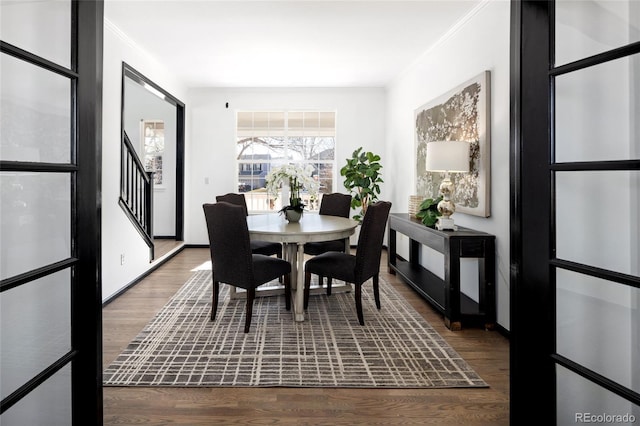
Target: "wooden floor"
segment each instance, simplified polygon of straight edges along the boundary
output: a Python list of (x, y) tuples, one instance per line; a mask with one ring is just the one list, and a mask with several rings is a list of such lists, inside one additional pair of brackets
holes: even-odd
[(162, 238), (160, 239), (154, 239), (154, 256), (156, 260), (160, 259), (166, 254), (180, 246), (184, 245), (184, 242), (173, 239)]
[[(386, 254), (382, 254), (381, 275), (395, 286), (418, 312), (429, 322), (490, 386), (486, 389), (340, 389), (318, 388), (167, 388), (104, 387), (104, 425), (248, 425), (423, 425), (427, 424), (450, 425), (509, 425), (509, 341), (496, 331), (473, 329), (451, 332), (444, 326), (441, 315), (431, 308), (420, 296), (394, 276), (387, 273)], [(192, 274), (191, 270), (209, 259), (208, 249), (187, 248), (103, 309), (104, 366), (108, 365)]]

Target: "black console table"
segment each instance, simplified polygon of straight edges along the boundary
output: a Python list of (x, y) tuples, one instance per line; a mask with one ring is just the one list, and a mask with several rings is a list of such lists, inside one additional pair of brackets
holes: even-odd
[[(461, 227), (456, 231), (440, 231), (425, 226), (419, 220), (402, 213), (392, 213), (389, 217), (389, 229), (388, 260), (389, 272), (400, 276), (443, 314), (446, 326), (452, 330), (460, 330), (463, 322), (482, 323), (486, 329), (494, 329), (495, 322), (495, 236), (485, 233)], [(460, 291), (460, 258), (479, 258), (479, 302), (475, 301)], [(440, 278), (419, 264), (419, 246), (422, 244), (444, 254), (444, 280)], [(396, 253), (396, 233), (405, 234), (410, 239), (409, 261), (398, 257)]]

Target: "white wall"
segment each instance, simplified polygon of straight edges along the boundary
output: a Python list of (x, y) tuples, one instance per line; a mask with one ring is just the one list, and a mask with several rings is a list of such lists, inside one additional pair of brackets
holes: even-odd
[[(121, 97), (122, 61), (126, 62), (138, 71), (180, 100), (186, 99), (186, 88), (169, 73), (164, 66), (156, 61), (139, 48), (107, 20), (105, 20), (104, 35), (103, 115), (102, 180), (102, 299), (106, 300), (147, 271), (152, 266), (149, 262), (149, 250), (118, 204), (119, 195), (121, 142)], [(121, 255), (124, 255), (124, 264), (120, 265)]]
[[(187, 142), (186, 156), (185, 227), (185, 240), (192, 244), (208, 244), (208, 240), (202, 207), (203, 203), (215, 201), (215, 195), (237, 191), (237, 172), (235, 134), (235, 111), (240, 110), (284, 110), (288, 109), (309, 110), (336, 110), (336, 190), (345, 192), (339, 171), (353, 151), (361, 146), (382, 156), (383, 179), (388, 170), (387, 165), (391, 160), (385, 153), (385, 90), (381, 88), (362, 88), (344, 89), (338, 88), (316, 89), (222, 89), (207, 88), (189, 90), (188, 121), (191, 137)], [(392, 195), (389, 184), (383, 184), (380, 199), (389, 199)]]
[[(509, 140), (509, 72), (510, 5), (508, 1), (491, 1), (483, 4), (466, 17), (466, 21), (448, 34), (388, 86), (386, 155), (388, 159), (388, 172), (385, 179), (388, 188), (393, 188), (391, 200), (394, 204), (394, 211), (405, 213), (408, 209), (408, 198), (416, 192), (414, 133), (414, 110), (424, 104), (486, 70), (491, 71), (491, 216), (486, 218), (459, 213), (454, 214), (455, 222), (460, 225), (496, 235), (497, 321), (504, 328), (509, 329)], [(438, 265), (427, 263), (428, 269), (442, 269), (442, 257), (435, 256)], [(398, 239), (399, 253), (406, 243)]]

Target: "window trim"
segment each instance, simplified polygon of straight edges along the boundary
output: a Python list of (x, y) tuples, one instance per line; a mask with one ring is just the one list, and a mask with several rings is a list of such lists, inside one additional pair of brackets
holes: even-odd
[[(338, 173), (337, 162), (335, 154), (337, 143), (337, 122), (338, 114), (335, 109), (324, 108), (312, 109), (286, 108), (284, 109), (243, 109), (235, 111), (235, 142), (236, 146), (241, 137), (239, 129), (239, 115), (243, 113), (280, 113), (284, 114), (284, 127), (281, 135), (267, 135), (265, 136), (280, 137), (288, 141), (291, 138), (297, 137), (291, 135), (291, 130), (289, 126), (289, 114), (294, 113), (319, 113), (317, 114), (329, 113), (333, 114), (333, 129), (330, 133), (333, 135), (307, 135), (302, 137), (333, 137), (333, 145), (334, 155), (332, 160), (290, 160), (286, 164), (310, 164), (314, 166), (325, 164), (330, 164), (332, 169), (331, 176), (331, 192), (335, 192), (338, 181)], [(236, 167), (234, 168), (235, 178), (240, 185), (239, 170), (242, 165), (259, 164), (262, 171), (262, 164), (268, 163), (276, 165), (285, 164), (281, 159), (276, 161), (269, 159), (256, 163), (256, 159), (245, 160), (238, 158), (236, 150)], [(271, 209), (265, 210), (253, 209), (251, 201), (247, 200), (248, 209), (250, 213), (272, 213), (278, 210), (277, 204)], [(319, 211), (319, 201), (313, 205), (306, 208), (310, 211)], [(285, 157), (287, 154), (288, 144), (285, 148)], [(282, 201), (282, 196), (278, 196), (278, 200)], [(248, 194), (251, 192), (240, 192), (244, 194)], [(280, 132), (279, 128), (276, 132)]]

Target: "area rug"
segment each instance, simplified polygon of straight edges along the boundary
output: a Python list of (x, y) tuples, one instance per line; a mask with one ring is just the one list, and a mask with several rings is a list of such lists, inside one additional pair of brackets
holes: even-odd
[(412, 388), (487, 387), (486, 383), (404, 299), (388, 282), (380, 280), (381, 310), (376, 310), (370, 283), (364, 285), (362, 298), (365, 326), (359, 326), (352, 293), (312, 295), (304, 322), (295, 322), (290, 311), (285, 310), (283, 295), (255, 298), (251, 328), (248, 334), (243, 333), (245, 299), (229, 299), (228, 285), (221, 285), (220, 301), (216, 321), (210, 321), (211, 297), (211, 271), (197, 271), (104, 372), (104, 386), (214, 387), (287, 387)]

